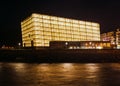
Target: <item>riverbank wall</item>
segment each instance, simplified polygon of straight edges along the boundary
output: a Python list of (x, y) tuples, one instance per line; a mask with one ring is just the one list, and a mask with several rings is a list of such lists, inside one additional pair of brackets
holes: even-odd
[(116, 49), (41, 49), (37, 50), (33, 49), (14, 49), (12, 50), (0, 50), (0, 61), (18, 62), (36, 62), (43, 63), (50, 62), (48, 63), (63, 62), (80, 62), (80, 63), (84, 62), (88, 62), (92, 63), (97, 62), (120, 62), (120, 50)]

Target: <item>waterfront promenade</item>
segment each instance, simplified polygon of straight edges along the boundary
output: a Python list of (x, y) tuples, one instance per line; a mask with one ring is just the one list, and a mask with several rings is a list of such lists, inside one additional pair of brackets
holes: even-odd
[(0, 61), (4, 61), (21, 62), (51, 62), (49, 63), (54, 62), (92, 62), (90, 63), (95, 62), (120, 62), (120, 50), (116, 49), (75, 49), (77, 50), (73, 49), (41, 49), (37, 50), (33, 49), (19, 49), (5, 50), (1, 49), (0, 52)]

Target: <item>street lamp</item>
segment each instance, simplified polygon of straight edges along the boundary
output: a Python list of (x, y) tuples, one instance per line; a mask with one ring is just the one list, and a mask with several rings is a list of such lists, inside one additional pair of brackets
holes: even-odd
[(18, 46), (20, 50), (21, 47), (21, 43), (19, 41)]
[(65, 42), (65, 48), (68, 48), (68, 42)]

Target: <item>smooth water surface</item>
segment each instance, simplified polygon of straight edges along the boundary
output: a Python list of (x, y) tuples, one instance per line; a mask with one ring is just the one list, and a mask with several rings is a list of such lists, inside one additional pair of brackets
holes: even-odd
[(0, 63), (0, 86), (120, 86), (120, 63), (51, 63), (53, 64), (45, 63), (38, 64), (32, 63)]

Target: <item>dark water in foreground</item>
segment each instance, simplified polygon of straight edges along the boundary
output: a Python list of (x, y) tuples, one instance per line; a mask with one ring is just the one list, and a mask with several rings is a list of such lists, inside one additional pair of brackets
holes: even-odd
[(32, 64), (26, 63), (0, 63), (0, 86), (120, 86), (120, 63), (81, 63), (56, 63), (50, 64), (46, 63), (40, 64), (36, 64), (30, 63)]

